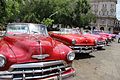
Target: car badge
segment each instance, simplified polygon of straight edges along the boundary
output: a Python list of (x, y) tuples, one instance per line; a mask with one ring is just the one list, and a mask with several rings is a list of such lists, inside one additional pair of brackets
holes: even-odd
[(44, 59), (50, 56), (51, 55), (45, 54), (41, 54), (39, 55), (33, 55), (32, 58), (37, 59), (39, 60)]

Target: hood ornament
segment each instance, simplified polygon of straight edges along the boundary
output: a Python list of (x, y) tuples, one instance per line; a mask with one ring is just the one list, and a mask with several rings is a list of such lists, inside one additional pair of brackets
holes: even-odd
[(39, 55), (33, 55), (32, 58), (40, 60), (44, 59), (50, 56), (49, 54), (41, 54)]

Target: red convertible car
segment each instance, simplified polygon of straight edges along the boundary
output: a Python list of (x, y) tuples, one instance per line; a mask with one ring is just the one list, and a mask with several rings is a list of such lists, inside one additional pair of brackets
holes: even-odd
[(96, 30), (92, 32), (93, 34), (102, 36), (102, 37), (106, 39), (106, 44), (108, 45), (112, 40), (112, 36), (107, 33), (101, 32), (103, 31)]
[(78, 31), (75, 29), (69, 29), (63, 28), (59, 31), (57, 31), (49, 32), (50, 36), (54, 38), (54, 39), (63, 43), (68, 46), (76, 52), (83, 53), (88, 53), (92, 52), (93, 48), (96, 44), (95, 40), (94, 39), (85, 37), (80, 34), (79, 31)]
[(99, 35), (91, 34), (91, 32), (87, 31), (89, 32), (83, 32), (82, 34), (87, 37), (90, 38), (92, 38), (96, 40), (96, 44), (95, 48), (98, 49), (102, 49), (106, 44), (106, 39), (103, 37)]
[(48, 35), (47, 30), (45, 26), (40, 24), (24, 23), (11, 23), (7, 25), (7, 30), (5, 34), (3, 36), (0, 41), (0, 80), (37, 80), (35, 79), (44, 80), (59, 80), (71, 78), (74, 76), (75, 72), (73, 68), (72, 67), (72, 62), (75, 57), (75, 53), (68, 47), (62, 43), (58, 42), (54, 40)]

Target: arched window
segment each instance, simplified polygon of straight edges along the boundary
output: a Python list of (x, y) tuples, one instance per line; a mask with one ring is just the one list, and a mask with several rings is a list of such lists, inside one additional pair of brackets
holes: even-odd
[(111, 31), (111, 28), (108, 28), (108, 31)]
[(99, 29), (104, 31), (104, 27), (99, 27), (101, 28)]
[(97, 27), (93, 27), (92, 30), (95, 30), (96, 28)]

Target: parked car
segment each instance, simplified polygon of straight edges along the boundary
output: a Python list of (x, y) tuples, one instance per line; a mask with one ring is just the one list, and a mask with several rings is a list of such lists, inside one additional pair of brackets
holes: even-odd
[(120, 31), (117, 36), (118, 40), (118, 43), (120, 43)]
[(107, 45), (112, 41), (112, 37), (107, 33), (101, 32), (103, 31), (95, 30), (91, 32), (93, 33), (91, 34), (99, 35), (103, 37), (105, 40), (106, 38), (106, 45)]
[(96, 44), (95, 48), (98, 49), (102, 49), (106, 44), (106, 39), (99, 35), (92, 34), (89, 30), (88, 32), (82, 32), (82, 33), (85, 37), (92, 38), (96, 40)]
[(112, 40), (113, 42), (115, 38), (116, 40), (116, 34), (106, 32), (110, 37), (111, 35)]
[(72, 61), (73, 61), (75, 57), (75, 53), (68, 47), (62, 43), (59, 42), (54, 40), (48, 35), (47, 30), (45, 26), (40, 24), (24, 23), (11, 23), (7, 25), (7, 29), (6, 34), (4, 34), (0, 41), (0, 80), (32, 80), (38, 79), (43, 80), (60, 80), (73, 77), (75, 73), (74, 69), (72, 67)]
[(74, 30), (76, 29), (69, 29), (63, 28), (59, 31), (57, 31), (49, 32), (50, 36), (56, 40), (61, 42), (68, 46), (76, 52), (79, 53), (88, 53), (88, 54), (92, 52), (93, 50), (93, 48), (96, 44), (95, 40), (91, 38), (86, 38), (88, 37), (82, 36), (79, 32), (79, 31)]

